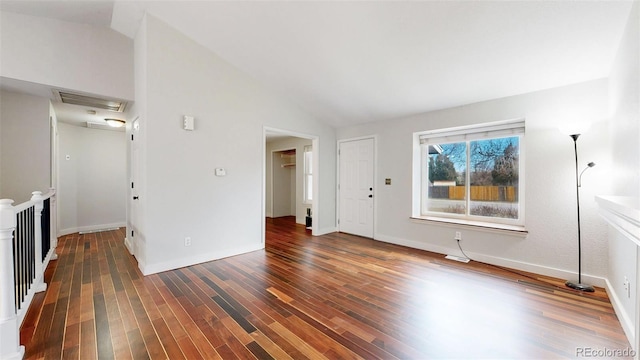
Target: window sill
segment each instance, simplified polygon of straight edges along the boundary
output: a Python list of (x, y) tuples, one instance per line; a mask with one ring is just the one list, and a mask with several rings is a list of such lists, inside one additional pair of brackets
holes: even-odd
[(524, 226), (501, 224), (477, 221), (426, 216), (421, 216), (417, 217), (411, 217), (410, 219), (412, 222), (421, 224), (432, 223), (443, 226), (459, 228), (460, 226), (464, 226), (474, 230), (486, 232), (512, 235), (520, 237), (526, 237), (528, 233)]

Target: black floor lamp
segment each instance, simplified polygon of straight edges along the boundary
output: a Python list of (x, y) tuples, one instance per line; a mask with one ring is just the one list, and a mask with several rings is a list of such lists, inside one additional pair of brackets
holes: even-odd
[(580, 217), (580, 211), (579, 190), (581, 186), (581, 178), (583, 173), (588, 169), (596, 165), (594, 162), (589, 162), (586, 167), (582, 172), (578, 173), (577, 139), (581, 134), (573, 134), (569, 136), (574, 140), (575, 163), (576, 185), (576, 197), (577, 209), (578, 239), (578, 282), (567, 281), (565, 284), (567, 287), (578, 290), (588, 292), (594, 292), (593, 286), (586, 284), (582, 283), (581, 276), (581, 240)]

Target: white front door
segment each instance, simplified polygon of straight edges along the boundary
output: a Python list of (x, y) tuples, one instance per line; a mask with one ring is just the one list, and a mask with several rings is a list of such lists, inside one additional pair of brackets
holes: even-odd
[(339, 149), (339, 230), (342, 232), (373, 238), (374, 220), (374, 138), (368, 139), (340, 142)]

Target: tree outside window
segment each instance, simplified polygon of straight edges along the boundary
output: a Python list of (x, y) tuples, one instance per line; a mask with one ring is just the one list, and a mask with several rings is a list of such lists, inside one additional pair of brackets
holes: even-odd
[[(493, 133), (489, 131), (472, 131), (468, 134), (462, 134), (458, 131), (452, 136), (438, 134), (421, 138), (422, 158), (422, 215), (452, 217), (474, 220), (504, 223), (522, 224), (521, 180), (522, 164), (520, 160), (524, 126), (518, 127), (515, 132), (503, 127)], [(451, 138), (463, 140), (451, 142), (443, 141)]]

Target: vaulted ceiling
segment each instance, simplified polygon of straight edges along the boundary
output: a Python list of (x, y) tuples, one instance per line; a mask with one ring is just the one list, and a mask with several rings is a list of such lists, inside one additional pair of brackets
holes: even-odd
[(282, 93), (319, 118), (337, 127), (399, 117), (607, 77), (632, 5), (632, 1), (374, 1), (252, 1), (10, 1), (2, 0), (0, 10), (105, 26), (133, 37), (141, 18), (145, 11), (169, 24), (274, 90)]

